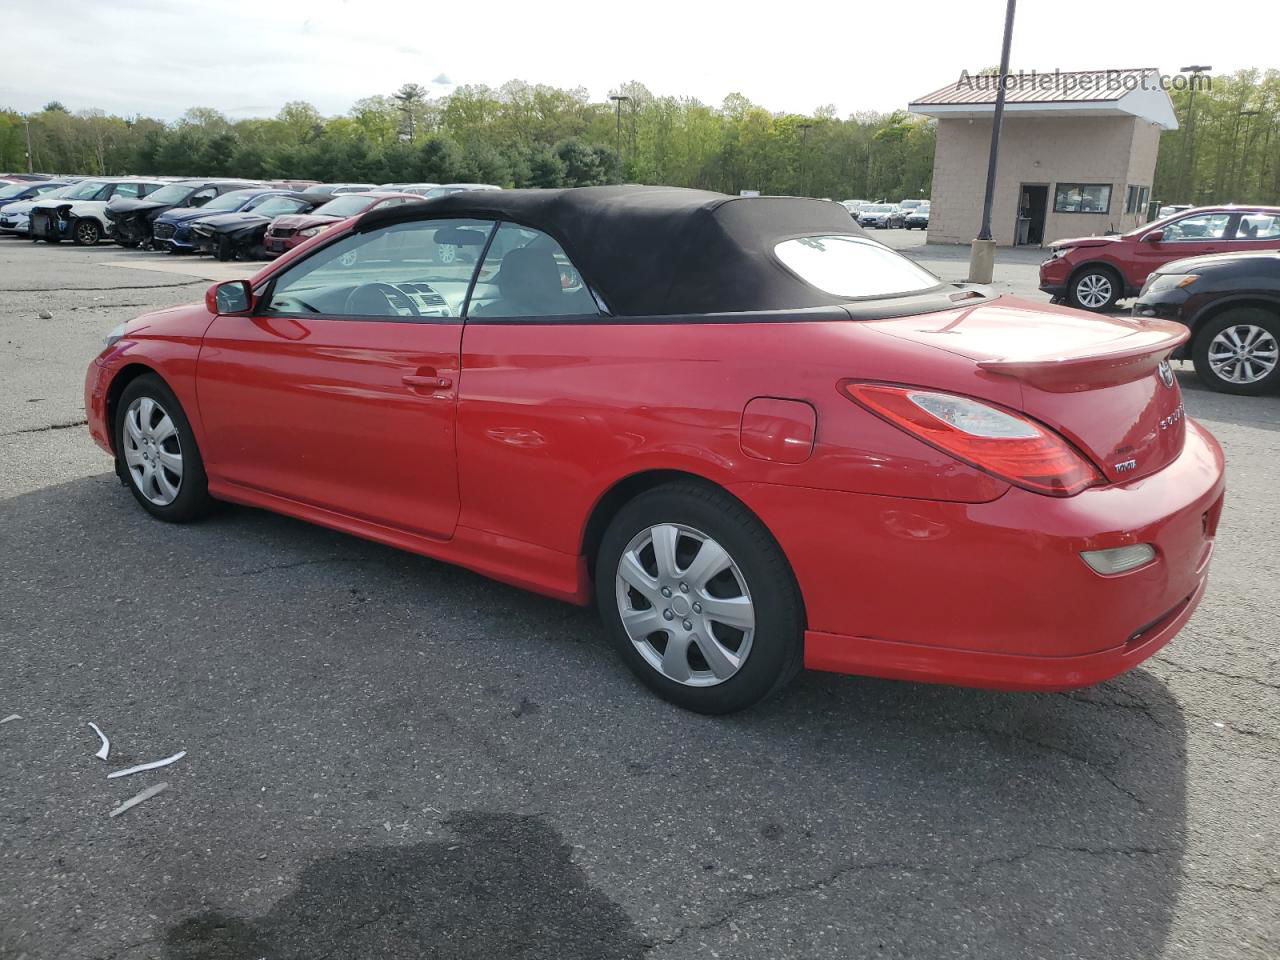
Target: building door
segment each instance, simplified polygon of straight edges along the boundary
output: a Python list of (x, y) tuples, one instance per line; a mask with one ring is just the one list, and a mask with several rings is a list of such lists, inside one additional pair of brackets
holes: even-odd
[(1021, 184), (1020, 189), (1020, 198), (1018, 210), (1018, 219), (1015, 231), (1015, 245), (1039, 245), (1043, 244), (1048, 200), (1048, 184)]

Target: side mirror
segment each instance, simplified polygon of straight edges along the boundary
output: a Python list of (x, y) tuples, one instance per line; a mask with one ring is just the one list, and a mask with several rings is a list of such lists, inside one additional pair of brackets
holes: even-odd
[(208, 288), (205, 297), (206, 307), (212, 313), (220, 315), (246, 315), (252, 310), (253, 304), (252, 288), (247, 280), (234, 280), (217, 283)]
[(1145, 234), (1142, 238), (1143, 242), (1152, 243), (1157, 243), (1163, 240), (1164, 236), (1164, 230), (1158, 229)]

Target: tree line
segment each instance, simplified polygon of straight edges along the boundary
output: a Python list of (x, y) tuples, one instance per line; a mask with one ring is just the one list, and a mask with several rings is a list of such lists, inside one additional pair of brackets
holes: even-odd
[[(622, 84), (606, 101), (593, 101), (586, 91), (511, 81), (499, 87), (462, 86), (446, 97), (433, 98), (418, 84), (406, 84), (394, 93), (361, 98), (344, 115), (325, 117), (303, 100), (287, 103), (274, 118), (231, 119), (214, 109), (196, 106), (171, 123), (141, 116), (118, 117), (94, 109), (72, 113), (56, 101), (25, 117), (12, 110), (0, 111), (0, 170), (25, 170), (27, 137), (36, 170), (94, 175), (136, 174), (373, 182), (486, 182), (508, 187), (578, 186), (617, 182), (659, 183), (724, 191), (890, 200), (929, 195), (935, 142), (935, 124), (904, 112), (861, 112), (842, 118), (828, 105), (808, 115), (776, 113), (733, 93), (716, 107), (690, 98), (655, 96), (641, 83)], [(1210, 89), (1172, 92), (1181, 129), (1164, 132), (1152, 196), (1167, 202), (1280, 202), (1280, 70), (1248, 70), (1214, 78)]]

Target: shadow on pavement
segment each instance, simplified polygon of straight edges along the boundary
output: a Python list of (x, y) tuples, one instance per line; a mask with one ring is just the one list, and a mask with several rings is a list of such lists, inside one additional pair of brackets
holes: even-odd
[[(680, 712), (648, 696), (606, 649), (592, 615), (452, 568), (263, 512), (230, 508), (203, 524), (174, 528), (148, 519), (110, 476), (93, 477), (0, 502), (0, 576), (5, 584), (0, 702), (25, 704), (26, 727), (0, 738), (0, 758), (25, 774), (0, 781), (1, 886), (42, 892), (8, 907), (0, 954), (78, 955), (181, 960), (273, 957), (528, 957), (735, 956), (1018, 957), (1153, 960), (1163, 954), (1178, 900), (1186, 828), (1185, 727), (1181, 709), (1161, 682), (1141, 669), (1098, 687), (1061, 695), (1013, 695), (817, 674), (805, 674), (778, 700), (745, 714), (713, 719)], [(78, 718), (115, 721), (123, 747), (153, 729), (169, 733), (136, 749), (148, 756), (180, 737), (189, 757), (165, 773), (173, 788), (104, 829), (101, 778), (67, 774), (81, 759), (62, 745)], [(84, 910), (100, 919), (89, 928), (70, 921)]]

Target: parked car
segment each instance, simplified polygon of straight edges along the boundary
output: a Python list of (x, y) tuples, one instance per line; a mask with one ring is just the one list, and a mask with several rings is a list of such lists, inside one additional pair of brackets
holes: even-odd
[(292, 191), (274, 188), (253, 187), (225, 193), (209, 201), (202, 207), (184, 207), (171, 209), (158, 216), (153, 226), (153, 247), (173, 253), (194, 252), (194, 240), (191, 229), (193, 223), (199, 219), (225, 213), (249, 211), (274, 196), (289, 195)]
[(926, 199), (912, 198), (902, 200), (897, 204), (904, 217), (908, 215), (912, 210), (917, 208), (922, 205), (926, 205), (930, 202)]
[(5, 186), (0, 189), (0, 213), (10, 204), (37, 199), (67, 185), (69, 181), (61, 180), (32, 180), (30, 181), (15, 181)]
[(261, 186), (259, 182), (219, 178), (215, 179), (193, 179), (171, 182), (144, 197), (116, 197), (109, 201), (104, 212), (106, 219), (112, 223), (112, 237), (119, 245), (127, 247), (151, 246), (154, 222), (163, 213), (176, 208), (200, 207), (217, 197), (232, 191)]
[(1064, 302), (1091, 311), (1107, 311), (1120, 300), (1137, 295), (1151, 272), (1171, 261), (1202, 254), (1280, 248), (1280, 207), (1217, 206), (1197, 208), (1140, 226), (1124, 234), (1057, 240), (1050, 245), (1052, 255), (1039, 266), (1040, 289), (1050, 295), (1054, 302)]
[(495, 191), (503, 189), (496, 185), (473, 183), (453, 183), (436, 186), (423, 192), (424, 199), (433, 199), (437, 197), (446, 196), (461, 192), (484, 191)]
[(916, 228), (923, 229), (927, 229), (929, 225), (930, 213), (930, 203), (927, 201), (915, 207), (906, 214), (903, 219), (903, 225), (907, 230)]
[[(657, 693), (687, 708), (713, 714), (750, 706), (781, 688), (801, 667), (1011, 690), (1052, 690), (1089, 685), (1136, 666), (1172, 639), (1201, 601), (1223, 496), (1223, 454), (1210, 433), (1184, 416), (1181, 394), (1164, 361), (1187, 333), (1181, 325), (1042, 307), (979, 286), (950, 284), (862, 233), (834, 203), (786, 197), (747, 198), (673, 188), (631, 186), (468, 193), (375, 211), (327, 230), (247, 279), (214, 284), (202, 303), (148, 314), (111, 332), (106, 349), (88, 365), (84, 400), (89, 429), (143, 510), (162, 521), (192, 521), (223, 499), (280, 512), (450, 562), (577, 604), (596, 603), (618, 654)], [(392, 237), (405, 241), (354, 274), (342, 261)], [(478, 265), (439, 264), (430, 251), (443, 244), (477, 250)]]
[(13, 201), (5, 204), (0, 211), (0, 233), (12, 236), (23, 236), (30, 234), (30, 213), (37, 203), (47, 200), (53, 200), (67, 196), (76, 188), (76, 183), (68, 183), (41, 196), (22, 201)]
[(349, 193), (368, 192), (379, 188), (374, 184), (345, 183), (343, 184), (316, 184), (307, 187), (301, 192), (311, 195), (319, 195), (332, 196)]
[(856, 199), (847, 200), (841, 201), (842, 205), (847, 209), (852, 217), (856, 219), (858, 213), (861, 207), (865, 205), (868, 201)]
[(430, 191), (439, 187), (440, 185), (436, 183), (415, 183), (413, 184), (406, 184), (396, 188), (397, 192), (413, 194), (423, 198)]
[(413, 194), (373, 191), (336, 196), (308, 213), (278, 216), (268, 227), (263, 238), (263, 246), (267, 257), (277, 256), (297, 246), (335, 224), (373, 209), (418, 201), (422, 198)]
[(1193, 204), (1170, 204), (1161, 206), (1158, 211), (1158, 219), (1162, 219), (1184, 211), (1195, 208)]
[(1192, 360), (1198, 379), (1216, 391), (1254, 396), (1280, 389), (1280, 251), (1209, 254), (1171, 262), (1158, 268), (1148, 278), (1133, 308), (1134, 317), (1152, 317), (1177, 321), (1190, 329), (1191, 337), (1173, 356)]
[(881, 229), (901, 226), (902, 220), (901, 213), (897, 205), (885, 203), (874, 203), (864, 205), (858, 212), (857, 221), (860, 226)]
[(198, 218), (190, 223), (194, 250), (198, 253), (213, 253), (219, 260), (264, 257), (263, 239), (268, 225), (278, 216), (308, 212), (324, 204), (331, 198), (324, 194), (281, 192), (248, 209)]
[(34, 205), (30, 213), (30, 239), (56, 243), (69, 238), (79, 245), (94, 245), (110, 233), (110, 224), (104, 212), (108, 202), (116, 197), (127, 198), (144, 197), (164, 186), (166, 181), (154, 179), (128, 178), (97, 178), (81, 182), (64, 197), (41, 200)]

